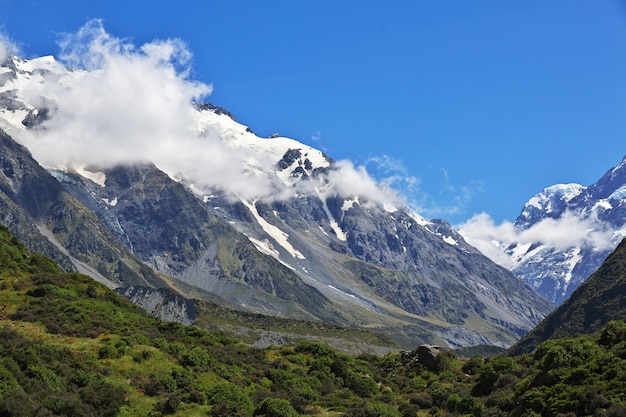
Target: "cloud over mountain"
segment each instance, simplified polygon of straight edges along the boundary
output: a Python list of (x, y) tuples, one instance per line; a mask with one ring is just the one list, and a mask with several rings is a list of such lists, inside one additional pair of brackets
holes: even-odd
[(541, 243), (557, 249), (564, 249), (577, 246), (587, 245), (598, 250), (606, 250), (612, 248), (614, 244), (614, 231), (595, 216), (584, 218), (570, 212), (565, 212), (560, 218), (546, 218), (526, 229), (517, 228), (512, 222), (505, 221), (497, 225), (489, 215), (485, 213), (475, 215), (465, 223), (459, 226), (459, 231), (469, 243), (477, 248), (495, 262), (507, 268), (514, 267), (514, 262), (510, 254), (506, 253), (502, 250), (514, 245), (530, 245), (534, 243)]
[[(177, 39), (158, 40), (138, 46), (126, 39), (118, 38), (107, 33), (101, 20), (90, 21), (75, 33), (61, 35), (59, 61), (72, 71), (51, 71), (46, 77), (57, 77), (54, 81), (21, 89), (26, 101), (37, 107), (51, 109), (51, 117), (22, 139), (38, 161), (46, 166), (79, 170), (137, 162), (150, 161), (173, 177), (185, 178), (201, 191), (216, 187), (229, 190), (233, 194), (246, 199), (282, 199), (301, 193), (316, 193), (309, 183), (302, 181), (287, 189), (273, 173), (274, 165), (283, 155), (269, 152), (267, 148), (284, 149), (279, 146), (263, 146), (273, 139), (261, 139), (246, 131), (246, 127), (232, 121), (231, 131), (225, 132), (220, 124), (205, 120), (194, 104), (205, 100), (211, 94), (212, 86), (191, 79), (192, 55), (185, 43)], [(319, 188), (328, 194), (359, 195), (375, 202), (401, 202), (397, 192), (385, 183), (379, 183), (370, 176), (364, 166), (356, 166), (348, 161), (340, 161), (319, 177)], [(259, 146), (241, 146), (236, 143), (248, 134)], [(8, 55), (9, 42), (1, 51)], [(232, 137), (229, 144), (223, 137)]]

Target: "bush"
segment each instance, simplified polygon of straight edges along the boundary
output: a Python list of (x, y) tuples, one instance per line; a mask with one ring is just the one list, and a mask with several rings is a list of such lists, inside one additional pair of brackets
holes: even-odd
[(289, 402), (283, 399), (273, 398), (266, 398), (258, 405), (254, 411), (253, 416), (276, 417), (299, 417), (299, 415)]
[(602, 329), (598, 342), (599, 344), (609, 348), (625, 340), (626, 340), (626, 322), (619, 320), (611, 321)]
[(221, 414), (224, 415), (231, 415), (231, 412), (237, 411), (238, 415), (251, 415), (254, 408), (253, 404), (249, 397), (237, 386), (231, 383), (223, 382), (212, 386), (207, 393), (207, 403), (214, 406), (212, 409), (212, 415), (219, 415), (215, 413), (219, 410), (223, 412), (229, 411), (229, 414)]
[(476, 396), (483, 396), (491, 393), (495, 383), (501, 375), (512, 370), (516, 366), (515, 361), (513, 358), (503, 356), (499, 356), (488, 361), (481, 369), (479, 373), (479, 380), (472, 390), (472, 394)]
[(474, 375), (478, 374), (478, 373), (484, 364), (484, 360), (482, 357), (474, 356), (465, 362), (462, 367), (463, 372), (469, 375)]
[(205, 370), (214, 363), (214, 359), (211, 356), (207, 350), (201, 347), (195, 347), (186, 353), (182, 355), (181, 364), (184, 366), (188, 366), (194, 368), (198, 370)]

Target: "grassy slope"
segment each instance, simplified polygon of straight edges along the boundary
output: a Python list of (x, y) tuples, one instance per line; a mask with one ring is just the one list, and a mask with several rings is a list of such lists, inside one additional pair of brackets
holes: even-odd
[(103, 286), (80, 274), (60, 274), (57, 266), (46, 258), (28, 253), (4, 228), (0, 228), (0, 415), (21, 416), (116, 416), (204, 415), (225, 416), (293, 416), (304, 413), (325, 416), (491, 416), (624, 415), (626, 411), (626, 323), (615, 320), (595, 336), (556, 340), (541, 344), (533, 356), (459, 359), (443, 351), (429, 364), (414, 351), (401, 354), (348, 356), (320, 343), (304, 341), (289, 347), (256, 349), (218, 332), (207, 332), (197, 327), (162, 322), (150, 317)]

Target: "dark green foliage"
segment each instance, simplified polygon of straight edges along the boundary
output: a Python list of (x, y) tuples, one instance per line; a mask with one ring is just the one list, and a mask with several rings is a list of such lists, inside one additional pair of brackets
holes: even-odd
[(285, 400), (277, 398), (266, 398), (256, 407), (254, 411), (253, 416), (273, 417), (298, 417), (299, 415), (289, 402)]
[(516, 366), (515, 362), (511, 357), (499, 356), (488, 361), (479, 371), (479, 379), (472, 392), (474, 395), (479, 396), (488, 395), (492, 390), (496, 382), (501, 375), (512, 370)]
[[(37, 342), (30, 341), (10, 329), (0, 329), (0, 345), (2, 349), (2, 367), (0, 367), (0, 415), (35, 415), (33, 410), (47, 410), (52, 413), (60, 415), (97, 416), (115, 416), (124, 402), (125, 391), (104, 381), (103, 375), (96, 368), (91, 370), (83, 369), (87, 364), (84, 359), (65, 349)], [(15, 399), (20, 397), (24, 397), (20, 404)]]
[(462, 367), (463, 372), (469, 375), (477, 375), (480, 370), (483, 366), (485, 362), (484, 358), (478, 356), (474, 356), (464, 363)]
[(212, 405), (211, 415), (216, 416), (222, 416), (226, 415), (233, 416), (251, 416), (254, 409), (253, 403), (250, 399), (238, 386), (231, 383), (220, 383), (213, 386), (207, 393), (207, 403)]

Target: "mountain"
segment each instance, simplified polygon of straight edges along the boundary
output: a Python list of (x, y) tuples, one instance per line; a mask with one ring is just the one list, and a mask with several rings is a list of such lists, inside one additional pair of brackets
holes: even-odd
[[(527, 239), (525, 243), (501, 244), (502, 249), (511, 256), (512, 262), (511, 270), (539, 292), (557, 304), (566, 300), (581, 283), (598, 268), (608, 255), (626, 234), (626, 157), (618, 165), (608, 170), (597, 183), (587, 187), (577, 184), (560, 184), (549, 187), (531, 198), (525, 205), (521, 213), (513, 224), (520, 234), (526, 233), (534, 237)], [(551, 224), (560, 224), (559, 228), (562, 233), (579, 236), (575, 244), (551, 240), (547, 233), (538, 238), (536, 233), (528, 233), (534, 229), (540, 229)]]
[(2, 169), (0, 176), (0, 206), (3, 223), (9, 225), (19, 239), (31, 248), (47, 255), (58, 261), (64, 269), (81, 271), (110, 286), (120, 283), (165, 287), (170, 285), (123, 246), (119, 244), (112, 234), (101, 221), (74, 198), (45, 170), (33, 159), (26, 148), (18, 144), (0, 129), (0, 162)]
[[(208, 300), (233, 308), (280, 317), (353, 326), (383, 333), (409, 348), (425, 342), (455, 347), (482, 344), (509, 346), (550, 312), (552, 305), (522, 281), (466, 243), (446, 221), (422, 219), (397, 197), (347, 161), (334, 161), (319, 150), (280, 135), (262, 139), (224, 110), (207, 103), (182, 103), (168, 126), (175, 141), (155, 142), (161, 131), (150, 128), (161, 120), (142, 120), (138, 126), (128, 126), (98, 107), (88, 115), (83, 110), (110, 99), (82, 94), (81, 87), (101, 81), (102, 71), (68, 70), (50, 57), (28, 60), (10, 57), (0, 66), (0, 126), (5, 147), (2, 153), (1, 198), (8, 203), (2, 220), (25, 244), (58, 259), (66, 270), (78, 269), (126, 292), (124, 288), (166, 288), (184, 297)], [(145, 113), (123, 101), (125, 113)], [(140, 146), (123, 147), (142, 135)]]
[(508, 350), (510, 354), (515, 355), (530, 352), (536, 348), (539, 343), (549, 339), (572, 337), (599, 332), (604, 327), (612, 320), (626, 320), (626, 240), (625, 238), (592, 275), (572, 293), (570, 297), (551, 313), (517, 343)]

